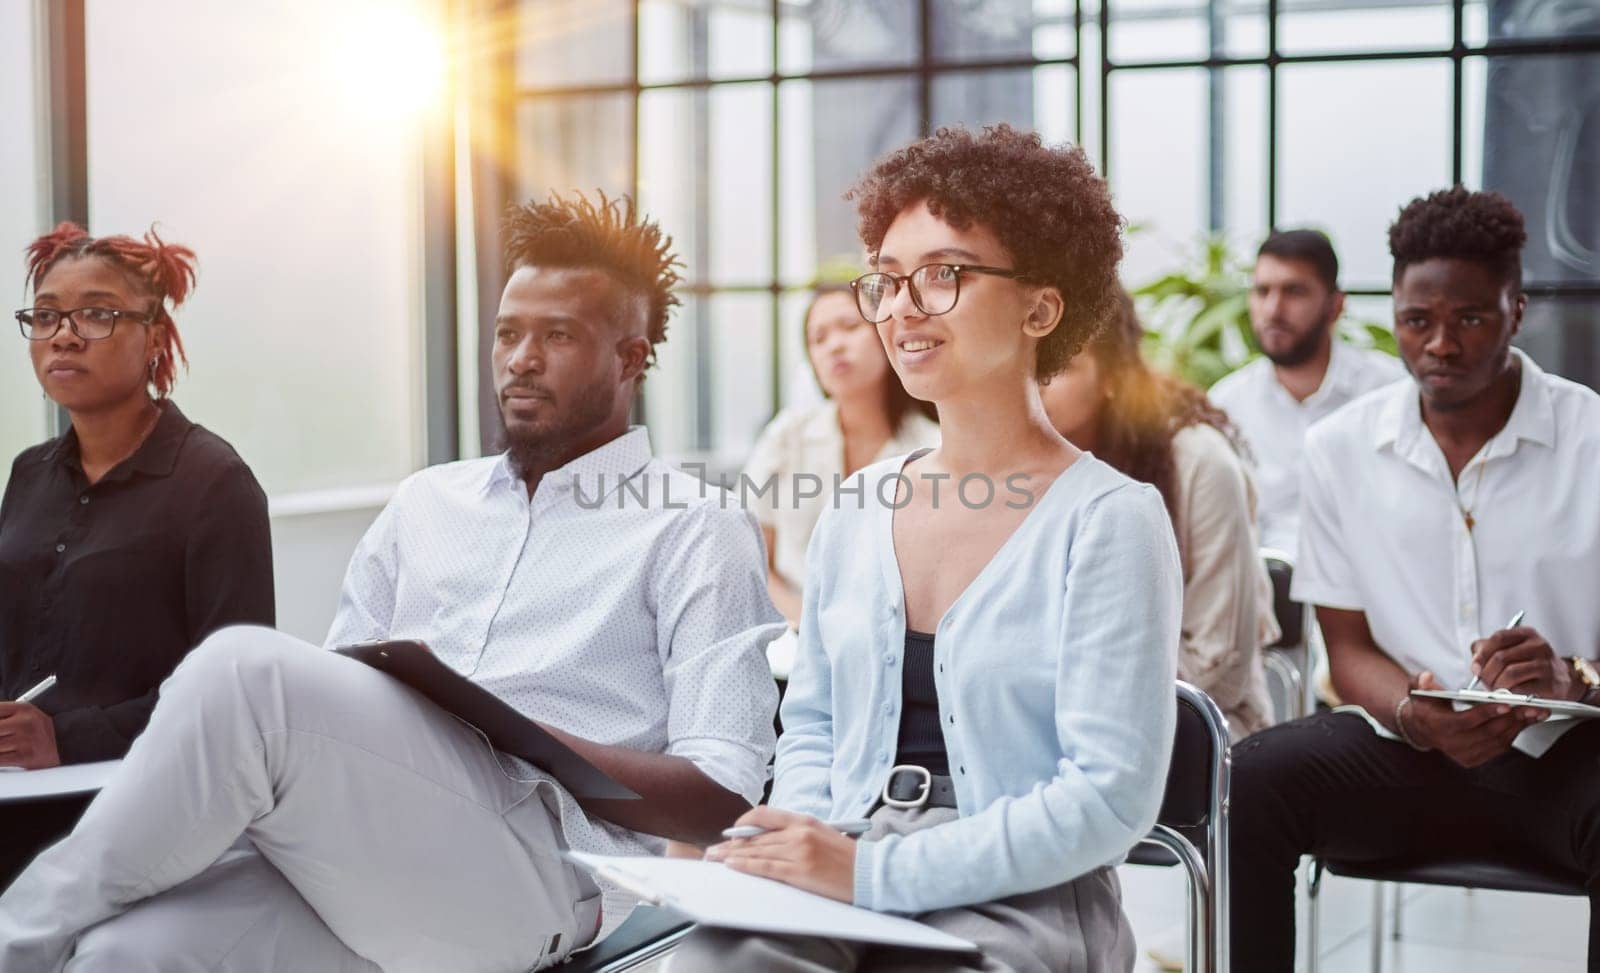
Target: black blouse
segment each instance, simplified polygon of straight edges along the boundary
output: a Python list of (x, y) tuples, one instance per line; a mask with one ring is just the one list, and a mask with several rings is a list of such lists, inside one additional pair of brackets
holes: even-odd
[(224, 440), (188, 420), (174, 404), (163, 401), (157, 425), (137, 451), (91, 486), (82, 470), (74, 431), (19, 454), (0, 505), (0, 698), (12, 700), (51, 673), (58, 684), (35, 701), (53, 719), (58, 750), (64, 764), (121, 757), (148, 720), (160, 685), (186, 653), (215, 629), (235, 623), (274, 624), (275, 615), (267, 500), (248, 467)]

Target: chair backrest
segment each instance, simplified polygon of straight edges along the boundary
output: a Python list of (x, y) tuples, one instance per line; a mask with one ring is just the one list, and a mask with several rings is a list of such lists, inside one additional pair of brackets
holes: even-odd
[(1293, 601), (1290, 596), (1293, 566), (1287, 555), (1263, 548), (1262, 554), (1272, 583), (1275, 616), (1282, 634), (1270, 647), (1297, 647), (1305, 641), (1306, 611), (1304, 604)]
[(1177, 722), (1174, 750), (1158, 822), (1178, 829), (1189, 829), (1212, 825), (1222, 802), (1226, 799), (1230, 767), (1228, 730), (1225, 718), (1215, 703), (1203, 692), (1180, 680), (1177, 684)]

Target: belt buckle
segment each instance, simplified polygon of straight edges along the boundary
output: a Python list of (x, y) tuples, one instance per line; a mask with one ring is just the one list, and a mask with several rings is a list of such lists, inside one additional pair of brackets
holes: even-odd
[[(924, 806), (931, 795), (932, 773), (924, 767), (916, 765), (897, 765), (892, 767), (880, 797), (886, 806), (904, 809), (912, 809)], [(891, 789), (897, 774), (903, 772), (913, 773), (921, 777), (918, 796), (913, 799), (900, 799), (892, 796)]]

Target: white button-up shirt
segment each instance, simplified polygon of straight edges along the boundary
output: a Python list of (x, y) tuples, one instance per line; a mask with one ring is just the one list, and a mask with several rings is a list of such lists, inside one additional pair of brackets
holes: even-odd
[[(1300, 556), (1292, 585), (1295, 600), (1365, 613), (1376, 643), (1408, 672), (1431, 671), (1443, 687), (1462, 688), (1470, 681), (1470, 645), (1503, 626), (1520, 610), (1560, 655), (1600, 658), (1600, 396), (1584, 387), (1546, 373), (1518, 350), (1522, 370), (1520, 395), (1506, 424), (1452, 480), (1444, 454), (1422, 421), (1416, 385), (1408, 380), (1368, 395), (1312, 429), (1306, 442)], [(1517, 748), (1538, 757), (1572, 723), (1555, 720), (1528, 728), (1516, 739)], [(1462, 510), (1470, 510), (1476, 526), (1468, 530)]]
[(1208, 393), (1211, 400), (1229, 414), (1249, 447), (1259, 496), (1258, 517), (1262, 545), (1294, 555), (1298, 539), (1299, 484), (1302, 447), (1309, 427), (1361, 395), (1402, 378), (1405, 370), (1396, 358), (1378, 351), (1356, 347), (1334, 340), (1327, 370), (1319, 389), (1303, 401), (1296, 401), (1277, 379), (1272, 363), (1263, 356), (1218, 381)]
[[(773, 721), (778, 695), (764, 655), (766, 643), (785, 629), (768, 596), (760, 539), (752, 517), (718, 491), (652, 457), (646, 430), (638, 427), (542, 478), (532, 498), (503, 455), (428, 468), (407, 479), (360, 543), (350, 564), (327, 646), (377, 639), (421, 639), (443, 661), (529, 717), (595, 742), (686, 757), (716, 783), (755, 803), (761, 796), (775, 743)], [(660, 852), (663, 842), (586, 816), (566, 790), (558, 788), (563, 836), (574, 849), (616, 854)], [(606, 890), (605, 930), (624, 919), (631, 903)], [(503, 757), (509, 771), (525, 779), (549, 779), (526, 763)]]

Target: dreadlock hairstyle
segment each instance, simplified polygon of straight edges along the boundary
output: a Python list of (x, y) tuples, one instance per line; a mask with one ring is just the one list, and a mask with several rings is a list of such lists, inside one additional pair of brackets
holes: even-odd
[(175, 381), (178, 363), (188, 365), (182, 342), (171, 313), (191, 294), (196, 278), (196, 255), (190, 248), (164, 242), (152, 228), (139, 239), (124, 235), (93, 238), (83, 227), (71, 222), (61, 222), (49, 233), (33, 241), (27, 248), (26, 283), (35, 293), (48, 272), (63, 260), (94, 257), (110, 261), (150, 296), (152, 322), (159, 330), (155, 359), (148, 378), (157, 398), (167, 398)]
[(1488, 265), (1518, 292), (1522, 284), (1521, 251), (1527, 239), (1523, 216), (1509, 199), (1495, 191), (1472, 192), (1459, 185), (1412, 200), (1403, 208), (1389, 230), (1389, 245), (1394, 260), (1393, 273), (1396, 283), (1409, 265), (1436, 258), (1464, 259)]
[(1111, 317), (1083, 349), (1095, 359), (1109, 398), (1099, 413), (1096, 455), (1126, 475), (1155, 486), (1159, 490), (1175, 523), (1177, 519), (1177, 478), (1173, 439), (1179, 431), (1194, 425), (1209, 425), (1221, 432), (1241, 455), (1245, 453), (1238, 433), (1228, 416), (1211, 402), (1201, 390), (1170, 375), (1151, 369), (1139, 350), (1144, 332), (1135, 312), (1131, 297), (1120, 289)]
[[(633, 199), (627, 195), (610, 198), (600, 191), (597, 203), (580, 192), (568, 199), (552, 192), (543, 203), (531, 201), (510, 207), (504, 221), (507, 273), (524, 266), (595, 269), (614, 279), (632, 298), (644, 301), (647, 309), (647, 337), (652, 347), (646, 366), (655, 364), (655, 346), (665, 340), (670, 309), (681, 304), (673, 292), (681, 279), (677, 269), (683, 264), (671, 250), (671, 240), (655, 222), (637, 213)], [(620, 300), (613, 308), (614, 319), (624, 313)]]

